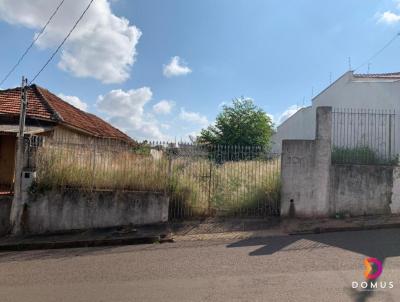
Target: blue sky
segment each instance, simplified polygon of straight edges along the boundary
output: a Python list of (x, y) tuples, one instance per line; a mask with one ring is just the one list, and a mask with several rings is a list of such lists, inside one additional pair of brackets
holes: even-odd
[[(353, 68), (362, 63), (400, 31), (400, 1), (344, 0), (327, 1), (305, 0), (280, 1), (256, 0), (120, 0), (114, 1), (96, 0), (67, 44), (35, 82), (75, 104), (102, 117), (139, 139), (185, 139), (213, 121), (220, 110), (220, 105), (240, 96), (250, 97), (277, 121), (295, 111), (296, 106), (309, 105), (313, 90), (315, 95), (329, 84), (330, 76), (335, 79), (349, 69), (348, 56)], [(0, 31), (3, 43), (0, 49), (0, 77), (4, 76), (51, 14), (58, 2), (53, 0), (0, 0)], [(54, 20), (17, 70), (1, 87), (6, 88), (19, 85), (21, 74), (31, 78), (46, 60), (89, 1), (65, 0)], [(370, 73), (400, 71), (399, 55), (400, 38), (370, 63)], [(357, 72), (367, 72), (367, 65)]]

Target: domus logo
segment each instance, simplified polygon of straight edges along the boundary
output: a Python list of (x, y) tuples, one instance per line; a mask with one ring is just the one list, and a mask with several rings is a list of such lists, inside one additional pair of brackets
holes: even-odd
[(374, 258), (365, 258), (364, 261), (365, 270), (364, 273), (365, 278), (369, 280), (374, 280), (376, 279), (381, 275), (383, 268), (382, 269), (382, 264), (378, 259)]
[(381, 275), (383, 271), (383, 267), (381, 261), (375, 258), (365, 258), (363, 263), (365, 268), (364, 272), (364, 276), (366, 279), (366, 281), (359, 282), (355, 281), (352, 282), (352, 288), (356, 289), (359, 288), (362, 290), (389, 289), (394, 287), (394, 281), (376, 281)]

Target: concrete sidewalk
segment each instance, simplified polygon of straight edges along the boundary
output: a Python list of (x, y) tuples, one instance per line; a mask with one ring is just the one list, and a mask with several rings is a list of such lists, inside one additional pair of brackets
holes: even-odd
[(366, 216), (362, 217), (356, 217), (340, 219), (327, 218), (321, 219), (290, 219), (282, 220), (278, 218), (233, 220), (225, 220), (211, 219), (200, 222), (189, 222), (171, 227), (174, 241), (228, 239), (243, 239), (253, 237), (263, 237), (289, 235), (310, 234), (347, 231), (354, 231), (380, 229), (400, 228), (400, 216)]
[(110, 228), (82, 231), (77, 230), (73, 232), (55, 234), (35, 235), (16, 237), (8, 236), (0, 239), (0, 251), (17, 251), (28, 250), (53, 249), (87, 247), (108, 246), (126, 245), (146, 243), (151, 243), (171, 241), (171, 233), (167, 224), (161, 224), (159, 225), (144, 226), (138, 228), (128, 227)]
[(371, 216), (351, 217), (340, 219), (327, 218), (319, 219), (312, 219), (308, 220), (304, 219), (294, 219), (285, 221), (282, 225), (283, 229), (289, 234), (319, 233), (334, 232), (346, 231), (369, 230), (377, 229), (398, 228), (400, 227), (400, 215), (381, 215), (379, 216)]
[(322, 219), (292, 219), (282, 220), (277, 217), (272, 217), (257, 219), (212, 218), (203, 220), (147, 226), (138, 228), (129, 227), (79, 231), (61, 234), (42, 235), (19, 237), (5, 237), (0, 240), (0, 251), (12, 251), (46, 249), (74, 248), (81, 247), (112, 246), (162, 242), (183, 241), (244, 239), (254, 237), (265, 237), (347, 231), (352, 231), (391, 228), (400, 228), (400, 216), (367, 216), (355, 218), (335, 219), (330, 218)]

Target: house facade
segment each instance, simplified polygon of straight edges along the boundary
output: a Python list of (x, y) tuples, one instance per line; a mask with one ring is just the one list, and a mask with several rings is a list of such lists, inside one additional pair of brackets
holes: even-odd
[[(36, 85), (32, 85), (27, 88), (27, 98), (28, 102), (25, 135), (30, 136), (45, 137), (70, 143), (86, 144), (95, 141), (113, 142), (124, 144), (136, 144), (136, 142), (124, 133), (117, 129), (98, 117), (74, 107), (46, 89)], [(13, 186), (14, 178), (15, 158), (17, 134), (19, 130), (19, 120), (21, 97), (21, 88), (15, 88), (0, 91), (0, 191), (5, 191), (10, 190)]]
[[(312, 105), (301, 109), (277, 127), (277, 131), (273, 137), (273, 152), (281, 152), (282, 146), (282, 140), (289, 139), (315, 139), (316, 115), (316, 108), (322, 106), (329, 106), (333, 108), (348, 108), (362, 110), (387, 110), (391, 112), (400, 113), (400, 72), (396, 73), (368, 74), (355, 74), (352, 70), (344, 74), (319, 94), (312, 99)], [(392, 133), (398, 133), (400, 124), (399, 118), (399, 114), (396, 114), (395, 123)], [(400, 153), (400, 142), (396, 141), (394, 146), (395, 152)]]

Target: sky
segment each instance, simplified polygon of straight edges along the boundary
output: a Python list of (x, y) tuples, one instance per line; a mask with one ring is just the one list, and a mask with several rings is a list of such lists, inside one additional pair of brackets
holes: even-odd
[[(98, 115), (138, 140), (187, 140), (212, 123), (224, 104), (229, 104), (233, 98), (244, 97), (253, 99), (255, 104), (266, 111), (277, 125), (299, 108), (310, 104), (312, 98), (345, 72), (367, 61), (400, 31), (400, 0), (286, 0), (95, 0), (67, 41), (43, 72), (33, 82), (46, 88), (81, 109)], [(40, 31), (61, 0), (0, 0), (0, 78), (3, 78)], [(63, 39), (90, 0), (65, 0), (41, 36), (16, 70), (0, 87), (4, 89), (19, 86), (23, 75), (31, 80)], [(376, 73), (400, 71), (400, 37), (369, 63), (369, 72)], [(368, 73), (368, 63), (356, 72)]]

